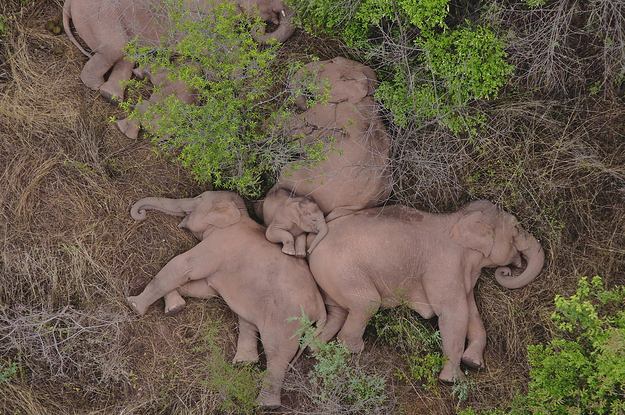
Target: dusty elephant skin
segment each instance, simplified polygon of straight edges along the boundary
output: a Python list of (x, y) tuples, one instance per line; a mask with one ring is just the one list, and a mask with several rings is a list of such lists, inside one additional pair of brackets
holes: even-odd
[(323, 300), (305, 260), (282, 254), (279, 246), (265, 239), (265, 228), (249, 218), (243, 199), (232, 192), (206, 192), (195, 198), (174, 200), (163, 198), (143, 198), (133, 205), (130, 216), (138, 220), (145, 218), (145, 209), (154, 209), (185, 218), (178, 226), (189, 230), (202, 241), (190, 250), (174, 258), (157, 274), (140, 295), (127, 298), (129, 306), (140, 315), (144, 315), (150, 305), (161, 297), (165, 297), (165, 311), (171, 313), (178, 311), (186, 305), (182, 296), (209, 298), (219, 294), (239, 317), (240, 329), (234, 363), (258, 361), (258, 337), (259, 333), (267, 360), (267, 373), (257, 401), (262, 408), (275, 408), (280, 406), (281, 387), (288, 365), (299, 349), (299, 338), (295, 334), (301, 323), (295, 321), (287, 322), (287, 318), (301, 316), (303, 311), (311, 321), (316, 322), (318, 332), (325, 325), (326, 315)]
[[(286, 254), (304, 258), (307, 252), (310, 253), (327, 234), (327, 226), (322, 212), (311, 196), (294, 197), (286, 189), (277, 189), (270, 192), (266, 197), (262, 206), (262, 218), (267, 226), (266, 237), (271, 242), (284, 244), (282, 251)], [(308, 232), (317, 234), (311, 242), (310, 247), (306, 251), (306, 238)]]
[[(119, 83), (131, 78), (134, 63), (124, 59), (123, 47), (138, 36), (142, 45), (152, 45), (157, 46), (161, 44), (161, 37), (165, 36), (172, 25), (167, 16), (167, 9), (161, 0), (66, 0), (63, 10), (63, 22), (65, 31), (70, 39), (89, 59), (81, 73), (81, 79), (86, 86), (94, 90), (99, 90), (102, 96), (111, 101), (123, 100), (124, 92)], [(261, 43), (267, 43), (271, 38), (283, 43), (296, 30), (291, 21), (294, 13), (281, 2), (276, 0), (238, 0), (234, 1), (240, 9), (251, 14), (257, 10), (260, 18), (264, 21), (280, 25), (273, 33), (252, 33), (253, 37)], [(194, 18), (199, 18), (211, 10), (216, 2), (228, 0), (185, 0), (184, 6)], [(73, 20), (76, 31), (92, 50), (93, 55), (89, 53), (76, 41), (70, 29), (70, 19)], [(112, 67), (112, 71), (107, 81), (103, 77)]]
[[(438, 317), (443, 353), (448, 359), (439, 376), (442, 381), (451, 382), (464, 379), (464, 375), (460, 368), (461, 362), (472, 368), (484, 368), (483, 353), (486, 342), (486, 333), (474, 300), (473, 289), (483, 267), (496, 267), (495, 278), (505, 288), (519, 288), (529, 283), (538, 276), (544, 264), (544, 253), (538, 241), (519, 226), (515, 217), (501, 210), (489, 202), (481, 200), (469, 203), (457, 212), (449, 214), (432, 214), (399, 205), (368, 209), (345, 216), (328, 223), (328, 235), (308, 257), (310, 268), (325, 297), (328, 315), (326, 327), (320, 338), (326, 342), (338, 332), (338, 337), (351, 352), (360, 352), (364, 345), (362, 338), (367, 323), (380, 307), (386, 308), (407, 303), (424, 318)], [(515, 277), (507, 266), (522, 267), (522, 257), (527, 263), (525, 270)]]
[[(303, 136), (300, 140), (305, 144), (315, 143), (321, 140), (328, 144), (326, 152), (327, 159), (314, 166), (282, 170), (274, 189), (283, 188), (298, 196), (312, 196), (326, 216), (326, 222), (351, 212), (379, 205), (387, 199), (391, 190), (391, 181), (389, 165), (390, 139), (382, 122), (378, 104), (372, 99), (377, 79), (371, 67), (340, 57), (331, 60), (311, 63), (302, 68), (293, 82), (292, 90), (305, 90), (310, 76), (314, 76), (313, 82), (321, 86), (327, 81), (332, 86), (328, 91), (329, 97), (326, 103), (319, 103), (308, 108), (305, 95), (295, 97), (297, 106), (305, 112), (290, 119), (286, 132), (294, 137)], [(321, 88), (312, 94), (322, 94), (325, 88)]]

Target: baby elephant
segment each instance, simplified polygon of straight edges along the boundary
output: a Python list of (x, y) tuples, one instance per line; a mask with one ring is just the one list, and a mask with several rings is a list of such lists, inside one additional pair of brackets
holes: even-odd
[[(262, 206), (262, 215), (264, 222), (268, 227), (266, 231), (266, 239), (272, 242), (283, 244), (282, 252), (302, 258), (306, 256), (306, 252), (310, 253), (327, 234), (327, 226), (323, 213), (312, 197), (308, 196), (293, 197), (290, 192), (284, 189), (277, 189), (270, 192), (266, 197)], [(317, 233), (312, 241), (307, 252), (306, 249), (306, 239), (307, 233)]]
[(265, 239), (265, 228), (250, 218), (243, 199), (233, 192), (216, 191), (204, 193), (195, 198), (174, 200), (162, 198), (143, 198), (133, 205), (130, 216), (139, 221), (145, 217), (145, 209), (155, 209), (184, 218), (178, 227), (189, 229), (201, 242), (190, 250), (173, 258), (154, 278), (139, 295), (127, 298), (130, 307), (140, 315), (144, 315), (150, 305), (161, 297), (165, 297), (166, 311), (175, 312), (186, 305), (180, 294), (206, 298), (219, 295), (239, 317), (240, 329), (235, 362), (258, 361), (257, 339), (259, 333), (267, 361), (267, 372), (257, 401), (262, 408), (275, 408), (281, 405), (280, 392), (286, 370), (299, 348), (299, 338), (296, 334), (301, 324), (297, 321), (287, 321), (291, 317), (299, 317), (304, 313), (309, 320), (316, 323), (318, 332), (325, 326), (326, 313), (322, 297), (304, 259), (283, 255), (279, 247)]

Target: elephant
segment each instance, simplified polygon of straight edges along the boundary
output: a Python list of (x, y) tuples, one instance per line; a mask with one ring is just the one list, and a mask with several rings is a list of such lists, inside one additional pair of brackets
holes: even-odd
[[(81, 52), (89, 58), (81, 73), (81, 79), (86, 86), (99, 92), (106, 99), (113, 102), (123, 100), (124, 92), (120, 83), (131, 78), (135, 63), (125, 59), (123, 49), (129, 41), (139, 37), (141, 45), (161, 45), (172, 26), (164, 0), (66, 0), (63, 10), (63, 26), (71, 42), (75, 44)], [(294, 16), (294, 12), (280, 0), (234, 0), (238, 9), (252, 16), (256, 13), (262, 21), (278, 24), (278, 28), (272, 33), (264, 33), (264, 29), (251, 34), (257, 42), (265, 44), (272, 41), (283, 42), (293, 34), (295, 27), (291, 20)], [(217, 2), (230, 0), (184, 0), (183, 8), (189, 11), (190, 18), (199, 18), (210, 11)], [(93, 55), (86, 51), (77, 41), (70, 30), (70, 18), (78, 34), (92, 50)], [(112, 69), (108, 81), (104, 79), (105, 74)]]
[[(389, 163), (390, 139), (382, 120), (378, 104), (373, 99), (377, 79), (373, 69), (340, 56), (330, 60), (310, 63), (301, 69), (291, 83), (291, 89), (296, 92), (295, 104), (303, 113), (285, 121), (286, 134), (299, 139), (302, 145), (314, 144), (320, 140), (326, 144), (325, 160), (311, 166), (288, 166), (281, 171), (273, 189), (282, 188), (297, 196), (312, 196), (329, 221), (348, 213), (379, 205), (387, 199), (391, 190), (391, 179)], [(326, 102), (318, 102), (310, 107), (307, 98), (311, 94), (320, 97), (327, 94)], [(313, 92), (308, 89), (310, 77), (317, 88)], [(324, 88), (328, 83), (331, 89)]]
[[(327, 226), (322, 212), (311, 196), (294, 197), (286, 189), (275, 189), (265, 197), (261, 212), (257, 212), (258, 216), (263, 218), (264, 222), (267, 226), (266, 238), (271, 242), (284, 244), (282, 250), (285, 254), (303, 258), (314, 249), (327, 233)], [(307, 251), (306, 246), (306, 233), (317, 233)]]
[[(338, 333), (338, 339), (352, 352), (360, 352), (364, 346), (362, 337), (368, 320), (381, 308), (389, 308), (405, 303), (425, 319), (437, 316), (442, 343), (442, 350), (447, 360), (438, 378), (446, 383), (464, 379), (461, 362), (470, 368), (479, 369), (484, 367), (483, 351), (486, 343), (486, 332), (474, 300), (474, 286), (483, 268), (497, 267), (495, 277), (499, 284), (510, 289), (522, 287), (534, 280), (542, 270), (546, 258), (539, 241), (520, 227), (516, 218), (486, 200), (469, 202), (455, 213), (434, 214), (399, 205), (371, 208), (338, 218), (328, 223), (328, 234), (308, 257), (310, 269), (324, 296), (328, 315), (326, 326), (320, 337), (320, 341), (328, 341)], [(523, 268), (523, 258), (527, 264), (519, 276), (514, 276), (508, 265), (518, 268)], [(465, 350), (465, 338), (468, 342)]]
[(127, 297), (128, 304), (138, 315), (144, 315), (151, 304), (164, 296), (166, 312), (177, 312), (186, 304), (181, 294), (204, 298), (220, 295), (239, 318), (241, 328), (234, 362), (258, 361), (257, 339), (259, 333), (267, 361), (267, 373), (257, 399), (258, 404), (264, 408), (275, 408), (281, 405), (280, 392), (286, 370), (299, 348), (299, 338), (296, 334), (302, 323), (288, 318), (304, 315), (312, 322), (316, 322), (317, 332), (323, 329), (326, 319), (326, 313), (322, 297), (304, 259), (284, 255), (278, 245), (265, 240), (265, 228), (249, 217), (244, 200), (233, 191), (207, 191), (194, 198), (174, 199), (151, 197), (141, 199), (131, 207), (131, 216), (138, 221), (146, 217), (146, 209), (156, 209), (172, 215), (184, 217), (179, 226), (192, 232), (201, 242), (188, 251), (173, 258), (160, 270), (139, 295)]

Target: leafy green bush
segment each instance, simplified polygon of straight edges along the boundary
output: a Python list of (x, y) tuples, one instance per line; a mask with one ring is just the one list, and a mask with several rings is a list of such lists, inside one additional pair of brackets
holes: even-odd
[(382, 80), (376, 96), (390, 112), (390, 118), (402, 128), (422, 125), (434, 121), (455, 131), (474, 131), (482, 117), (468, 116), (465, 108), (472, 100), (496, 97), (499, 89), (507, 82), (513, 68), (505, 62), (504, 42), (498, 38), (490, 27), (466, 21), (452, 30), (446, 23), (449, 10), (449, 0), (413, 0), (391, 1), (366, 0), (362, 1), (348, 0), (338, 3), (325, 0), (296, 0), (295, 5), (304, 27), (311, 31), (320, 28), (343, 39), (350, 45), (362, 51), (381, 67)]
[[(551, 316), (559, 330), (559, 336), (548, 343), (528, 346), (529, 357), (532, 367), (530, 373), (531, 380), (527, 396), (517, 396), (509, 411), (495, 410), (481, 413), (493, 415), (507, 413), (511, 415), (540, 414), (558, 414), (619, 415), (625, 413), (625, 311), (623, 307), (625, 299), (625, 286), (606, 291), (600, 277), (596, 276), (590, 282), (585, 277), (580, 280), (577, 292), (568, 299), (560, 296), (555, 297), (556, 310)], [(472, 415), (477, 413), (468, 408), (462, 415)]]
[[(172, 81), (178, 79), (197, 91), (199, 105), (187, 105), (171, 96), (156, 105), (152, 105), (145, 115), (133, 107), (142, 101), (128, 102), (122, 105), (151, 132), (164, 150), (175, 155), (182, 165), (189, 168), (200, 183), (210, 182), (219, 187), (236, 190), (241, 194), (255, 196), (259, 194), (263, 175), (272, 173), (296, 153), (297, 142), (284, 140), (280, 135), (265, 134), (264, 121), (280, 112), (282, 101), (271, 93), (279, 76), (275, 66), (277, 45), (260, 48), (249, 33), (261, 22), (251, 22), (240, 14), (232, 2), (224, 2), (219, 4), (201, 20), (191, 18), (188, 10), (182, 9), (179, 1), (171, 1), (168, 12), (175, 23), (168, 39), (179, 39), (166, 42), (158, 48), (142, 46), (137, 42), (131, 43), (125, 52), (142, 67), (151, 68), (153, 72), (165, 69)], [(136, 89), (141, 86), (141, 82), (133, 81), (129, 84)], [(151, 120), (158, 120), (156, 129), (151, 127)]]
[(17, 372), (18, 368), (18, 363), (9, 361), (5, 363), (0, 363), (0, 383), (7, 382), (12, 379)]
[(562, 331), (562, 337), (554, 339), (547, 345), (536, 345), (528, 347), (530, 361), (532, 365), (530, 387), (527, 402), (533, 413), (558, 414), (584, 413), (589, 414), (622, 414), (625, 410), (625, 311), (623, 307), (625, 296), (625, 286), (607, 291), (603, 287), (601, 278), (597, 276), (590, 281), (583, 277), (579, 282), (579, 287), (576, 294), (567, 299), (560, 296), (555, 297), (556, 310), (552, 317), (557, 326)]

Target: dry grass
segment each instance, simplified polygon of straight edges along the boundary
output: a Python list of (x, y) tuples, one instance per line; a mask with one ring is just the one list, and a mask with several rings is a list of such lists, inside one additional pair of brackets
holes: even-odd
[[(232, 358), (236, 341), (236, 318), (221, 301), (191, 301), (185, 313), (165, 318), (158, 302), (143, 319), (133, 316), (124, 304), (124, 295), (137, 292), (169, 259), (195, 244), (193, 237), (176, 228), (177, 219), (156, 214), (137, 224), (128, 215), (130, 204), (144, 196), (188, 197), (202, 191), (178, 165), (153, 151), (148, 139), (131, 140), (118, 133), (107, 119), (123, 114), (80, 83), (79, 74), (85, 59), (64, 36), (53, 36), (43, 28), (46, 21), (59, 15), (62, 0), (39, 0), (22, 7), (14, 0), (0, 5), (0, 15), (20, 17), (8, 21), (9, 32), (0, 48), (0, 358), (0, 362), (18, 361), (20, 369), (12, 381), (0, 384), (0, 412), (30, 414), (140, 414), (217, 413), (221, 395), (201, 385), (201, 379), (212, 375), (202, 361), (206, 353), (194, 351), (203, 322), (221, 319), (219, 343), (227, 360)], [(492, 200), (517, 216), (524, 227), (539, 238), (547, 253), (547, 265), (539, 280), (520, 290), (508, 291), (498, 286), (488, 271), (477, 284), (477, 301), (488, 332), (487, 370), (469, 375), (475, 384), (468, 400), (459, 407), (488, 408), (504, 402), (526, 387), (528, 376), (526, 345), (550, 340), (553, 330), (550, 320), (553, 296), (573, 293), (578, 278), (598, 274), (611, 285), (625, 284), (625, 109), (614, 74), (619, 58), (622, 63), (621, 21), (613, 20), (615, 3), (603, 0), (582, 24), (566, 2), (553, 2), (549, 9), (536, 11), (528, 37), (510, 46), (511, 59), (517, 59), (517, 82), (542, 91), (543, 95), (519, 95), (513, 100), (490, 103), (488, 128), (476, 143), (458, 142), (445, 130), (422, 131), (419, 140), (401, 149), (396, 167), (396, 200), (431, 210), (451, 210), (474, 197)], [(392, 374), (404, 364), (400, 349), (370, 335), (360, 362), (388, 374), (388, 394), (405, 413), (453, 414), (457, 406), (449, 388), (440, 385), (438, 395), (407, 379), (401, 380)], [(607, 17), (616, 42), (595, 53), (569, 42), (549, 49), (549, 38), (578, 36), (578, 26), (589, 32), (593, 20)], [(303, 358), (287, 376), (286, 412), (313, 414), (305, 378), (312, 362)], [(298, 33), (282, 56), (317, 54), (322, 60), (344, 52), (339, 43)], [(590, 96), (585, 92), (598, 81), (605, 86), (600, 94)], [(588, 73), (593, 59), (609, 70)], [(559, 25), (546, 24), (557, 12)], [(64, 50), (59, 57), (52, 52), (58, 46)]]

